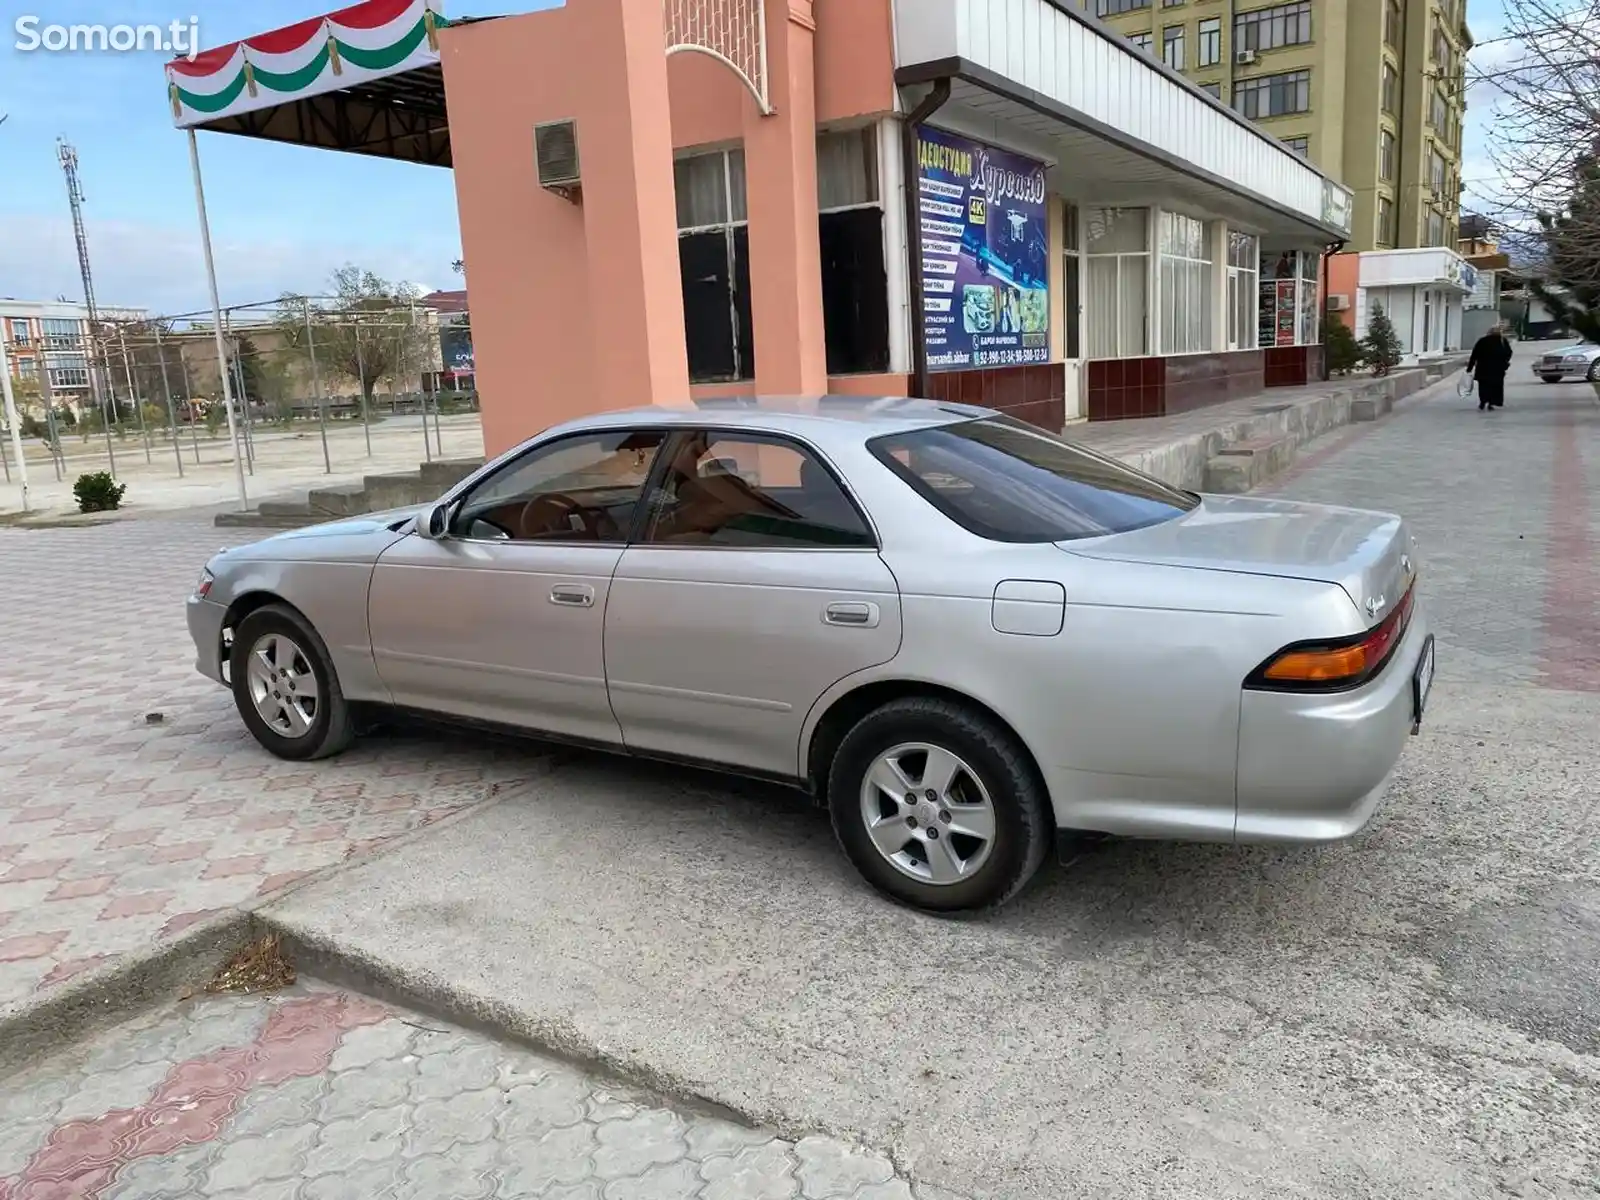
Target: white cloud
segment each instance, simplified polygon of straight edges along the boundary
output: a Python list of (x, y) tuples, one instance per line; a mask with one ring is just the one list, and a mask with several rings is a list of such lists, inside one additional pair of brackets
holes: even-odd
[[(269, 301), (284, 292), (319, 292), (335, 268), (351, 262), (394, 281), (438, 277), (449, 263), (442, 248), (437, 257), (426, 247), (365, 246), (314, 240), (280, 240), (214, 236), (213, 245), (220, 294), (224, 305)], [(202, 247), (194, 225), (163, 226), (116, 220), (88, 221), (87, 232), (97, 300), (103, 305), (141, 307), (156, 313), (199, 311), (209, 307)], [(27, 214), (7, 217), (7, 236), (0, 240), (0, 293), (27, 299), (50, 299), (60, 294), (81, 300), (82, 286), (69, 219)]]

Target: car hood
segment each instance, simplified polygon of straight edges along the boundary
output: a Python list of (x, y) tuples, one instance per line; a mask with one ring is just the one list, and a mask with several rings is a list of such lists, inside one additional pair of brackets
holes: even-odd
[(419, 505), (354, 516), (282, 532), (224, 552), (219, 556), (223, 561), (301, 559), (351, 561), (374, 560), (389, 546), (410, 531), (411, 522), (429, 506)]
[(1409, 586), (1415, 571), (1415, 542), (1399, 516), (1362, 510), (1246, 497), (1203, 496), (1200, 505), (1180, 518), (1121, 534), (1096, 539), (1058, 543), (1061, 549), (1083, 557), (1318, 581), (1340, 586), (1369, 620), (1381, 620)]

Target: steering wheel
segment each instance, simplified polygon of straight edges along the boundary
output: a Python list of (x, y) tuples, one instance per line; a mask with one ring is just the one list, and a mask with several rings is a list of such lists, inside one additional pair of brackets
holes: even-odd
[[(552, 522), (570, 524), (571, 518), (575, 516), (584, 533), (593, 538), (598, 538), (598, 532), (590, 514), (580, 502), (566, 494), (552, 492), (537, 496), (524, 505), (519, 516), (519, 525), (525, 537), (532, 531), (553, 528)], [(547, 510), (555, 509), (553, 514)]]

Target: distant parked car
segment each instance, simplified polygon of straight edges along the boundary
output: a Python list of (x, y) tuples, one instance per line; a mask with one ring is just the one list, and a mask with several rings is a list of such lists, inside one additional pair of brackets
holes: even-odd
[(353, 740), (359, 706), (394, 706), (654, 758), (688, 761), (801, 786), (828, 807), (843, 850), (872, 884), (902, 902), (940, 911), (1004, 902), (1035, 874), (1055, 833), (1305, 844), (1350, 837), (1370, 820), (1407, 737), (1418, 730), (1433, 678), (1434, 645), (1418, 595), (1412, 536), (1398, 516), (1257, 498), (1194, 496), (1064, 439), (983, 408), (919, 400), (828, 397), (805, 400), (737, 399), (597, 415), (551, 429), (482, 468), (435, 503), (286, 533), (212, 557), (187, 605), (199, 671), (231, 687), (244, 724), (272, 754), (303, 761), (338, 753)]
[(1594, 382), (1600, 382), (1600, 344), (1584, 340), (1563, 349), (1545, 352), (1532, 365), (1532, 370), (1545, 383), (1557, 383), (1568, 378), (1579, 378)]

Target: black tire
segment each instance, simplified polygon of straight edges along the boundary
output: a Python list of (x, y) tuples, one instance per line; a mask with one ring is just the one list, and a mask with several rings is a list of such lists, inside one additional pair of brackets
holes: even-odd
[(1541, 381), (1548, 384), (1560, 383), (1562, 380), (1562, 375), (1540, 374)]
[[(1046, 857), (1054, 826), (1052, 810), (1037, 770), (1014, 736), (991, 719), (959, 703), (932, 697), (914, 697), (893, 701), (867, 715), (843, 738), (830, 767), (828, 791), (831, 820), (841, 847), (863, 877), (880, 892), (907, 905), (932, 912), (946, 913), (1000, 906), (1016, 896), (1035, 875)], [(945, 885), (919, 881), (904, 873), (880, 853), (868, 833), (861, 798), (868, 771), (879, 756), (904, 743), (924, 743), (950, 751), (963, 760), (988, 794), (995, 817), (995, 836), (987, 857), (967, 879)]]
[[(236, 706), (247, 728), (262, 746), (277, 757), (294, 761), (308, 761), (337, 755), (354, 741), (355, 726), (325, 644), (306, 618), (288, 605), (270, 604), (252, 612), (236, 627), (230, 657), (230, 678)], [(317, 685), (317, 698), (307, 731), (295, 737), (278, 732), (258, 711), (251, 693), (249, 657), (254, 646), (274, 633), (290, 642)]]
[(1586, 381), (1593, 383), (1600, 382), (1600, 357), (1591, 362), (1586, 374)]

